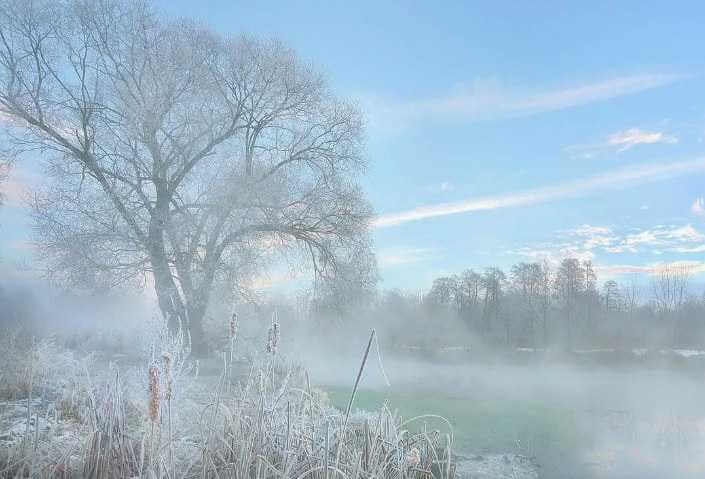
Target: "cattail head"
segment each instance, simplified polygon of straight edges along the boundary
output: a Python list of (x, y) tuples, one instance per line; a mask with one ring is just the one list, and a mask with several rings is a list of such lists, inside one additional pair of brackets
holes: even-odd
[(235, 340), (237, 335), (238, 325), (238, 318), (236, 313), (233, 313), (229, 324), (229, 338), (231, 342)]
[(157, 365), (151, 365), (148, 371), (149, 389), (149, 412), (150, 420), (154, 423), (159, 422), (160, 412), (160, 371)]
[(421, 462), (421, 455), (419, 449), (414, 446), (408, 453), (406, 457), (406, 465), (409, 467), (417, 467)]
[(164, 362), (164, 375), (166, 380), (165, 397), (167, 401), (171, 400), (172, 394), (172, 381), (171, 368), (172, 358), (170, 352), (165, 352), (161, 355)]
[(273, 355), (277, 353), (280, 340), (280, 331), (278, 322), (276, 320), (276, 315), (273, 315), (272, 323), (268, 331), (267, 352)]

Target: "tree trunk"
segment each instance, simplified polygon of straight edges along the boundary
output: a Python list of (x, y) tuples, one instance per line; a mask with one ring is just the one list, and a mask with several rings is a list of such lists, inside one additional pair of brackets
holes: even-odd
[[(160, 309), (168, 324), (169, 331), (173, 333), (182, 328), (189, 333), (191, 342), (191, 352), (196, 357), (204, 357), (208, 353), (203, 326), (203, 318), (205, 314), (206, 305), (199, 295), (191, 295), (195, 298), (187, 297), (183, 298), (175, 282), (165, 249), (163, 223), (158, 216), (152, 219), (149, 229), (149, 250), (154, 280), (154, 285)], [(188, 295), (188, 291), (183, 292)]]
[(192, 354), (196, 357), (206, 357), (208, 350), (203, 325), (207, 304), (199, 296), (182, 298), (177, 288), (167, 263), (158, 261), (153, 256), (152, 263), (156, 293), (162, 314), (167, 320), (170, 332), (175, 333), (181, 328), (188, 332), (190, 336)]
[(208, 347), (203, 326), (203, 319), (204, 319), (207, 307), (207, 299), (199, 297), (193, 298), (193, 301), (189, 302), (188, 312), (189, 322), (189, 330), (191, 337), (191, 344), (193, 357), (201, 358), (206, 357), (208, 353)]

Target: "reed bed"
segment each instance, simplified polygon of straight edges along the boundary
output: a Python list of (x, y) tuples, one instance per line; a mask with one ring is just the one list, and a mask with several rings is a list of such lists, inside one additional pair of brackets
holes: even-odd
[(175, 375), (175, 363), (184, 364), (184, 352), (159, 351), (165, 343), (185, 349), (183, 342), (170, 340), (154, 346), (146, 369), (123, 378), (115, 366), (99, 387), (92, 384), (98, 381), (89, 374), (83, 375), (84, 383), (75, 389), (75, 413), (71, 418), (72, 434), (58, 433), (59, 420), (45, 422), (53, 426), (41, 431), (31, 415), (40, 413), (28, 407), (27, 432), (17, 444), (5, 449), (0, 462), (0, 477), (73, 478), (237, 478), (260, 479), (293, 478), (324, 479), (397, 478), (402, 479), (431, 478), (448, 479), (455, 476), (452, 450), (454, 433), (448, 423), (445, 431), (427, 429), (423, 424), (431, 416), (404, 420), (386, 405), (377, 411), (355, 411), (354, 400), (374, 336), (373, 332), (352, 385), (350, 400), (345, 412), (332, 408), (323, 394), (312, 386), (306, 372), (278, 355), (279, 325), (274, 318), (260, 356), (254, 359), (247, 373), (233, 374), (232, 347), (223, 354), (222, 372), (205, 400), (194, 400), (187, 392), (187, 386), (202, 391), (205, 383), (195, 375)]

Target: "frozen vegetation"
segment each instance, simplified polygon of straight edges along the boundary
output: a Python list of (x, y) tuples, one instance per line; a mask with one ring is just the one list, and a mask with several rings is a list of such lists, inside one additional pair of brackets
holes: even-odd
[[(556, 258), (479, 269), (453, 257), (455, 270), (436, 274), (425, 291), (382, 290), (373, 243), (374, 228), (468, 210), (454, 204), (377, 217), (362, 185), (367, 166), (365, 117), (358, 101), (339, 96), (321, 69), (278, 40), (246, 34), (224, 34), (194, 19), (166, 15), (151, 0), (0, 0), (0, 183), (23, 161), (40, 178), (22, 201), (32, 225), (30, 264), (18, 269), (0, 257), (0, 478), (471, 479), (705, 478), (705, 297), (696, 287), (692, 260), (654, 264), (645, 276), (598, 277), (600, 266), (564, 247)], [(619, 179), (569, 183), (586, 191), (631, 182), (631, 173)], [(702, 236), (690, 224), (678, 234), (689, 237), (687, 253), (702, 252)], [(291, 289), (266, 293), (266, 283), (289, 272)], [(539, 196), (547, 200), (574, 196), (572, 191), (548, 187)], [(702, 161), (675, 163), (680, 175), (702, 169)], [(677, 143), (676, 137), (650, 133), (642, 143)], [(520, 201), (479, 201), (501, 207), (535, 202), (523, 193)], [(617, 249), (613, 238), (595, 236), (590, 245)], [(652, 181), (670, 169), (653, 168), (639, 177)], [(672, 234), (663, 229), (656, 245)], [(702, 214), (702, 197), (692, 207)]]
[(87, 355), (64, 349), (53, 339), (36, 340), (6, 331), (3, 341), (2, 423), (0, 476), (4, 477), (80, 477), (101, 478), (124, 477), (241, 477), (264, 478), (287, 477), (455, 477), (452, 427), (441, 430), (411, 427), (415, 423), (423, 425), (424, 417), (402, 420), (387, 406), (375, 411), (352, 411), (355, 389), (346, 410), (332, 408), (323, 391), (312, 386), (306, 371), (280, 357), (278, 323), (273, 322), (259, 352), (242, 360), (235, 324), (231, 326), (228, 350), (223, 351), (220, 376), (199, 376), (198, 366), (188, 358), (189, 345), (184, 336), (171, 336), (164, 327), (155, 329), (138, 360), (110, 362), (103, 354)]

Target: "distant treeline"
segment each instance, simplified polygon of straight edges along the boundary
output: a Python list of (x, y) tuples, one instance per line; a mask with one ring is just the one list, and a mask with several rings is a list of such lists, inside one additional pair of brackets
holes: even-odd
[[(526, 347), (533, 348), (554, 347), (577, 348), (705, 348), (705, 295), (697, 296), (692, 289), (692, 271), (683, 266), (665, 266), (652, 272), (647, 284), (637, 282), (633, 277), (622, 283), (612, 280), (600, 282), (591, 262), (568, 257), (553, 268), (547, 261), (515, 264), (508, 272), (496, 267), (489, 267), (482, 271), (468, 269), (458, 274), (436, 278), (429, 290), (419, 294), (409, 294), (394, 289), (352, 299), (338, 295), (314, 299), (311, 303), (310, 315), (320, 318), (342, 315), (359, 324), (369, 317), (375, 325), (385, 328), (388, 340), (398, 345), (420, 345), (428, 347), (476, 342), (492, 347), (507, 348)], [(355, 303), (354, 307), (341, 311), (341, 305)]]

